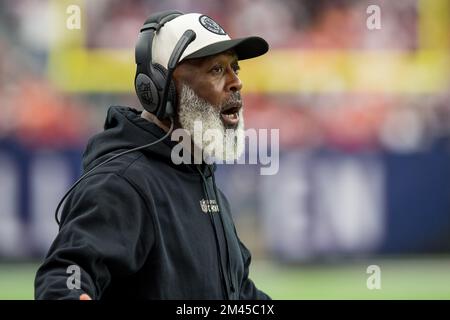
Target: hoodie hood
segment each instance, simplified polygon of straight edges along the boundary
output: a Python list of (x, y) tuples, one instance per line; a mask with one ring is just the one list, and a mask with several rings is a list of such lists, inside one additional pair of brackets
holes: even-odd
[[(103, 161), (118, 153), (148, 144), (157, 140), (164, 136), (167, 133), (155, 124), (141, 117), (141, 111), (129, 107), (113, 106), (108, 109), (104, 127), (104, 131), (95, 135), (89, 140), (85, 151), (83, 155), (83, 169), (86, 171)], [(171, 154), (172, 148), (178, 143), (171, 140), (170, 136), (158, 143), (140, 151), (150, 157), (166, 162), (177, 169), (198, 174), (198, 170), (195, 165), (187, 164), (175, 165), (171, 159)], [(211, 166), (204, 164), (199, 166), (203, 173), (208, 176), (211, 174), (211, 169), (215, 171), (215, 165)]]

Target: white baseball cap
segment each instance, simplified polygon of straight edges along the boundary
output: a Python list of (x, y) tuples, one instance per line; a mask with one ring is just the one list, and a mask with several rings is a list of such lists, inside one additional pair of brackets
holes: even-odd
[(253, 58), (262, 55), (268, 51), (269, 47), (266, 41), (260, 37), (254, 36), (235, 39), (231, 39), (221, 26), (211, 18), (206, 15), (198, 13), (187, 13), (179, 16), (165, 23), (154, 36), (152, 47), (152, 55), (153, 63), (158, 63), (167, 68), (169, 59), (176, 44), (186, 30), (190, 29), (194, 31), (196, 35), (194, 42), (190, 43), (182, 55), (180, 61), (193, 58), (199, 58), (208, 56), (234, 49), (237, 55), (239, 60)]

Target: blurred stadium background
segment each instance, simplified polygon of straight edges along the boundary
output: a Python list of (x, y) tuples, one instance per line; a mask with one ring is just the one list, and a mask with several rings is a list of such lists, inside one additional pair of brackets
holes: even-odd
[[(134, 45), (140, 25), (151, 12), (168, 9), (205, 13), (217, 20), (233, 38), (254, 33), (267, 38), (272, 51), (266, 56), (241, 64), (247, 128), (280, 128), (280, 162), (278, 175), (261, 176), (257, 165), (220, 166), (218, 174), (219, 184), (230, 198), (239, 234), (255, 256), (251, 274), (258, 286), (277, 299), (450, 299), (450, 0), (254, 0), (204, 1), (182, 0), (98, 0), (94, 1), (20, 0), (0, 0), (0, 299), (32, 299), (34, 274), (57, 231), (53, 215), (57, 202), (80, 173), (81, 154), (89, 136), (102, 129), (106, 109), (111, 105), (139, 106), (133, 90), (134, 64)], [(366, 285), (368, 265), (378, 265), (381, 271), (381, 290), (369, 290)], [(381, 29), (371, 30), (367, 26), (369, 4), (381, 8)], [(66, 27), (71, 5), (79, 6), (81, 15), (81, 28), (72, 30)]]

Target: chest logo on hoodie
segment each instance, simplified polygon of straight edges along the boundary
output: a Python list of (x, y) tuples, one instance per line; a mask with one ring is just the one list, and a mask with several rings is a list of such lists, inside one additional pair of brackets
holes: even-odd
[(215, 213), (219, 212), (219, 208), (216, 202), (216, 200), (208, 200), (202, 199), (201, 201), (200, 199), (200, 204), (201, 210), (205, 213), (206, 213), (210, 212)]

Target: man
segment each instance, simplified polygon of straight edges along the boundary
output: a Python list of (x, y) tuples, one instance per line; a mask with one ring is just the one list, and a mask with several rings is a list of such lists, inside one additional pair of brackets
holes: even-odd
[[(257, 288), (249, 277), (250, 253), (238, 238), (231, 216), (229, 203), (222, 192), (216, 187), (214, 176), (215, 166), (207, 163), (175, 163), (172, 150), (179, 143), (168, 138), (136, 152), (131, 149), (159, 140), (168, 134), (170, 126), (190, 133), (192, 145), (205, 153), (206, 158), (231, 159), (240, 156), (244, 139), (243, 132), (242, 103), (240, 93), (242, 84), (238, 76), (238, 60), (259, 56), (268, 50), (267, 42), (257, 37), (231, 40), (219, 25), (207, 16), (198, 14), (176, 14), (174, 18), (158, 27), (151, 45), (152, 62), (167, 67), (176, 44), (185, 30), (193, 30), (196, 35), (183, 54), (173, 74), (177, 99), (175, 116), (172, 121), (145, 110), (141, 112), (130, 108), (113, 107), (109, 109), (103, 132), (91, 138), (84, 154), (83, 163), (85, 172), (125, 150), (129, 152), (101, 165), (83, 179), (69, 196), (62, 212), (59, 232), (36, 276), (34, 296), (38, 299), (230, 299), (271, 299)], [(202, 123), (202, 133), (209, 129), (217, 130), (221, 133), (218, 139), (206, 141), (202, 135), (195, 134), (195, 121)], [(225, 143), (231, 143), (232, 148), (224, 148)]]

